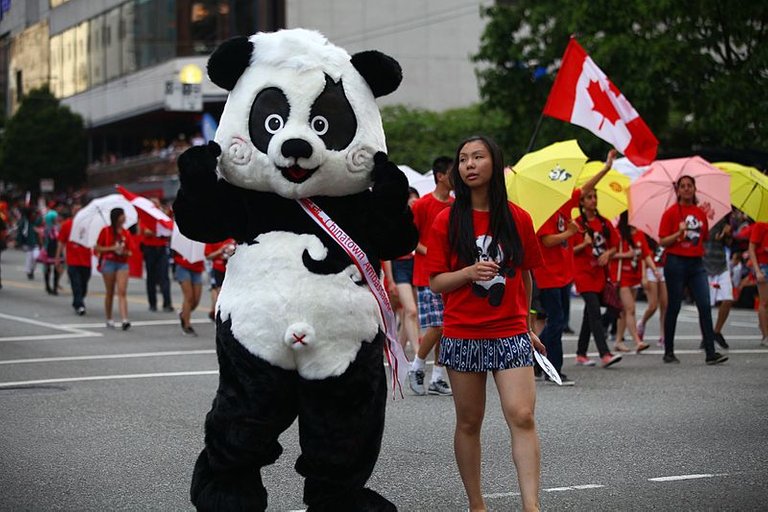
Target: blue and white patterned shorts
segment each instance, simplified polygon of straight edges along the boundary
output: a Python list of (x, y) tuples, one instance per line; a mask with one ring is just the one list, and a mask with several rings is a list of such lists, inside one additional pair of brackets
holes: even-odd
[(434, 293), (429, 287), (417, 287), (417, 299), (420, 328), (425, 329), (431, 327), (443, 327), (443, 312), (444, 308), (441, 294)]
[(510, 337), (477, 339), (450, 338), (443, 336), (440, 341), (439, 363), (456, 371), (465, 372), (480, 372), (500, 370), (533, 366), (533, 349), (528, 332)]

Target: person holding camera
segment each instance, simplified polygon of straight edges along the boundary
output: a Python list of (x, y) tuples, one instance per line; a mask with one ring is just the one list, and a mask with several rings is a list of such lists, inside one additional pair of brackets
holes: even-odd
[(105, 297), (104, 302), (105, 308), (106, 324), (108, 328), (115, 328), (115, 323), (112, 319), (112, 313), (115, 290), (117, 293), (119, 310), (122, 321), (121, 327), (124, 331), (129, 329), (131, 325), (128, 320), (127, 303), (127, 286), (129, 274), (128, 261), (131, 254), (131, 236), (128, 230), (123, 227), (126, 219), (123, 208), (115, 208), (110, 211), (110, 225), (105, 227), (100, 231), (94, 251), (99, 258), (99, 269), (102, 274), (105, 286)]

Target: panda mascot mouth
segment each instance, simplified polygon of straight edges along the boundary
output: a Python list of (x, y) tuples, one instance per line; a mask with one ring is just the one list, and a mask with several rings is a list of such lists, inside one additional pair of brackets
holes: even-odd
[(278, 167), (284, 177), (291, 182), (299, 184), (304, 182), (307, 180), (317, 171), (318, 167), (307, 169), (302, 167), (297, 164), (287, 167)]

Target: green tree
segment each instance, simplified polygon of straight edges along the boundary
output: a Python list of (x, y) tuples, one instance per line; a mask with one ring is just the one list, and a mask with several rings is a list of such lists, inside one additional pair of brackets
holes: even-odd
[(460, 141), (469, 136), (480, 133), (488, 135), (500, 140), (505, 124), (504, 116), (500, 112), (494, 111), (488, 112), (479, 105), (437, 112), (420, 109), (413, 109), (401, 105), (382, 108), (382, 119), (387, 141), (390, 160), (398, 164), (405, 164), (420, 172), (425, 172), (431, 169), (432, 162), (438, 156), (444, 155), (453, 156)]
[(32, 190), (37, 190), (41, 178), (54, 178), (57, 189), (72, 185), (79, 185), (84, 181), (87, 162), (87, 140), (82, 118), (60, 103), (47, 89), (43, 88), (32, 91), (25, 97), (15, 114), (7, 120), (2, 140), (0, 144), (0, 178)]
[[(635, 107), (660, 141), (660, 151), (690, 151), (701, 145), (740, 148), (764, 148), (768, 143), (768, 43), (768, 4), (761, 2), (714, 0), (691, 1), (639, 0), (617, 3), (606, 0), (585, 2), (544, 0), (520, 0), (513, 2), (500, 2), (484, 11), (488, 21), (476, 59), (481, 65), (478, 73), (482, 97), (489, 108), (501, 110), (509, 116), (506, 144), (525, 149), (544, 105), (569, 37), (574, 33), (590, 55)], [(566, 138), (578, 138), (581, 145), (593, 157), (603, 156), (607, 145), (585, 130), (554, 119), (544, 118), (535, 147)]]

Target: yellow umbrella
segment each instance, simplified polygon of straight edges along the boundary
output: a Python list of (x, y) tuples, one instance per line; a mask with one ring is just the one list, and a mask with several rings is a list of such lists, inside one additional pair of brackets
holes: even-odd
[(719, 162), (712, 164), (731, 175), (731, 201), (733, 205), (757, 222), (768, 222), (768, 177), (755, 168), (729, 162)]
[[(613, 219), (618, 216), (624, 211), (628, 209), (628, 198), (627, 194), (631, 181), (629, 177), (611, 168), (595, 186), (597, 194), (597, 201), (598, 210), (601, 215), (609, 219)], [(576, 183), (577, 188), (584, 185), (587, 181), (601, 171), (605, 164), (598, 161), (593, 161), (584, 165), (583, 169)], [(572, 212), (573, 218), (579, 215), (577, 207)]]
[(561, 206), (570, 199), (574, 187), (587, 157), (582, 152), (575, 139), (556, 143), (537, 151), (526, 154), (517, 162), (506, 176), (507, 191), (509, 200), (526, 210), (531, 215), (536, 231)]

